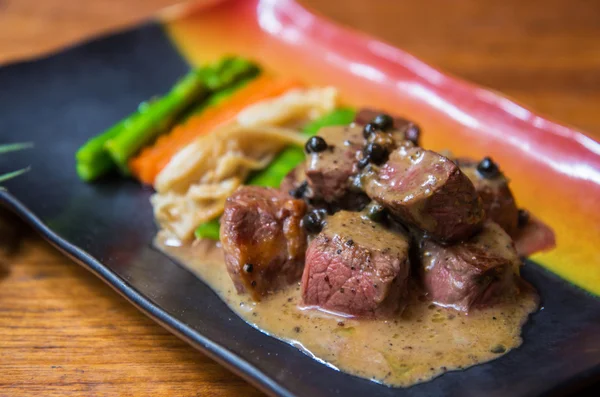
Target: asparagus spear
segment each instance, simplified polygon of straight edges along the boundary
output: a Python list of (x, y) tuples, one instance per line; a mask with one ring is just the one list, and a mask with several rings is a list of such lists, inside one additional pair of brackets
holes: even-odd
[(220, 230), (220, 219), (214, 219), (204, 223), (197, 227), (194, 233), (197, 239), (204, 239), (219, 240)]
[(139, 113), (139, 117), (134, 116), (130, 123), (124, 123), (120, 131), (104, 143), (104, 148), (112, 158), (115, 163), (125, 168), (128, 159), (142, 147), (150, 143), (162, 132), (172, 124), (179, 113), (199, 97), (207, 93), (206, 87), (197, 71), (192, 71), (176, 84), (168, 94), (149, 105), (143, 113)]
[(257, 69), (256, 73), (252, 74), (233, 84), (221, 90), (217, 91), (211, 95), (204, 101), (195, 106), (194, 106), (181, 117), (182, 122), (199, 113), (209, 107), (215, 106), (225, 101), (234, 93), (246, 85), (251, 81), (258, 75), (259, 71)]
[(197, 98), (212, 91), (217, 91), (232, 84), (236, 81), (248, 75), (256, 73), (257, 67), (249, 61), (241, 58), (227, 58), (213, 68), (204, 68), (191, 72), (178, 82), (168, 94), (151, 104), (139, 119), (134, 123), (128, 124), (122, 132), (105, 143), (105, 148), (117, 164), (126, 168), (126, 161), (145, 145), (150, 143), (161, 133), (172, 125), (177, 117)]
[(339, 108), (311, 122), (304, 127), (303, 133), (308, 136), (312, 136), (316, 134), (321, 127), (340, 125), (347, 125), (353, 122), (356, 114), (355, 110), (351, 108)]
[(202, 68), (192, 71), (176, 84), (168, 94), (154, 101), (141, 103), (136, 112), (122, 120), (99, 136), (93, 138), (81, 147), (76, 154), (77, 166), (77, 171), (81, 179), (89, 181), (97, 178), (113, 168), (115, 164), (125, 171), (127, 170), (127, 160), (142, 147), (152, 141), (174, 123), (184, 110), (200, 97), (231, 86), (241, 79), (257, 75), (258, 67), (247, 60), (239, 58), (226, 58), (216, 65)]
[(260, 71), (257, 65), (246, 59), (237, 57), (229, 57), (222, 60), (213, 68), (207, 68), (202, 71), (203, 76), (203, 80), (210, 91), (218, 91), (235, 83), (244, 77), (254, 76)]
[[(288, 147), (281, 152), (268, 166), (252, 175), (247, 184), (254, 185), (272, 187), (278, 187), (283, 179), (288, 173), (305, 159), (304, 153), (302, 148), (294, 147)], [(340, 108), (317, 119), (306, 125), (303, 129), (303, 134), (308, 137), (316, 134), (320, 128), (327, 126), (340, 125), (345, 125), (349, 124), (354, 120), (355, 112), (353, 109), (345, 108)]]
[(253, 174), (248, 181), (247, 184), (251, 185), (278, 188), (283, 179), (291, 170), (305, 159), (305, 155), (303, 149), (293, 146), (292, 147), (288, 147), (279, 153), (267, 167)]
[(127, 121), (138, 116), (137, 112), (132, 115), (122, 120), (101, 134), (87, 141), (76, 153), (76, 170), (79, 177), (85, 181), (91, 181), (97, 178), (112, 169), (114, 164), (109, 154), (104, 150), (104, 146), (107, 141), (113, 138), (123, 131)]
[[(265, 168), (251, 175), (248, 181), (249, 185), (263, 186), (268, 187), (279, 187), (283, 179), (288, 173), (305, 159), (304, 149), (293, 146), (285, 149)], [(327, 126), (350, 124), (354, 120), (355, 114), (355, 110), (348, 108), (340, 108), (315, 120), (308, 124), (303, 129), (303, 134), (308, 137), (316, 134), (320, 128)], [(195, 237), (199, 239), (203, 238), (215, 240), (219, 240), (219, 230), (220, 226), (219, 219), (214, 219), (198, 226), (195, 232)]]

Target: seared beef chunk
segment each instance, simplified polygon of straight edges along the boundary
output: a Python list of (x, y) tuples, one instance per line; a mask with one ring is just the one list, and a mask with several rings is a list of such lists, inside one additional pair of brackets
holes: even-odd
[(365, 205), (367, 201), (363, 193), (352, 187), (352, 176), (358, 172), (357, 164), (364, 144), (361, 127), (324, 127), (319, 132), (319, 136), (327, 143), (327, 149), (320, 151), (312, 151), (307, 155), (306, 172), (306, 178), (309, 189), (307, 197), (315, 202), (323, 202), (344, 209), (356, 210)]
[[(412, 141), (415, 145), (419, 145), (420, 129), (417, 125), (401, 117), (392, 117), (393, 122), (392, 125), (392, 129), (397, 133), (401, 135), (398, 139), (401, 140), (407, 140)], [(360, 125), (366, 125), (375, 121), (377, 117), (383, 114), (382, 112), (376, 110), (364, 108), (366, 109), (360, 109), (355, 118), (355, 122)]]
[(552, 229), (538, 219), (530, 215), (527, 210), (517, 209), (514, 197), (508, 185), (508, 181), (497, 166), (491, 159), (487, 158), (479, 162), (471, 159), (460, 158), (455, 161), (463, 172), (473, 183), (482, 200), (487, 217), (498, 224), (513, 238), (517, 252), (522, 257), (530, 256), (534, 253), (551, 249), (555, 247), (555, 237)]
[(286, 193), (270, 188), (247, 186), (236, 191), (226, 202), (224, 213), (221, 219), (220, 239), (224, 249), (227, 268), (238, 292), (249, 292), (256, 301), (268, 293), (294, 282), (300, 278), (304, 261), (307, 241), (305, 232), (299, 224), (306, 210), (306, 204), (301, 200), (293, 199)]
[(302, 296), (305, 304), (317, 306), (332, 311), (359, 316), (368, 316), (389, 314), (397, 311), (403, 307), (410, 267), (408, 258), (409, 242), (408, 237), (402, 233), (389, 230), (356, 212), (341, 211), (327, 218), (326, 225), (322, 232), (310, 243), (307, 251), (305, 268), (302, 278)]
[(515, 246), (519, 256), (526, 257), (538, 252), (550, 250), (556, 246), (556, 240), (553, 230), (547, 225), (540, 220), (530, 214), (527, 223), (524, 225), (519, 227), (514, 237)]
[(423, 285), (428, 294), (434, 302), (443, 306), (452, 307), (458, 310), (467, 311), (475, 305), (484, 305), (493, 303), (500, 295), (509, 293), (514, 286), (514, 276), (518, 275), (520, 262), (511, 238), (499, 225), (491, 221), (486, 221), (481, 232), (464, 242), (449, 246), (445, 246), (428, 239), (422, 240), (420, 248), (420, 253), (422, 264)]
[(508, 181), (500, 171), (496, 165), (490, 166), (486, 161), (478, 162), (460, 158), (457, 162), (461, 170), (471, 181), (482, 200), (483, 207), (485, 210), (487, 218), (492, 220), (500, 225), (509, 235), (514, 236), (517, 231), (517, 226), (519, 217), (517, 207), (512, 193), (508, 185)]
[(454, 241), (470, 237), (480, 228), (484, 215), (481, 201), (472, 183), (460, 170), (454, 162), (434, 152), (410, 145), (400, 147), (391, 154), (388, 161), (381, 167), (363, 175), (363, 185), (368, 196), (381, 204), (400, 221), (422, 230), (435, 239), (446, 241)]

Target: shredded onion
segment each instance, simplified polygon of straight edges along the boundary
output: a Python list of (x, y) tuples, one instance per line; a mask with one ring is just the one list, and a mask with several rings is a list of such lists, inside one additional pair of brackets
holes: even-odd
[(168, 230), (180, 239), (191, 238), (196, 227), (201, 224), (217, 217), (222, 213), (226, 200), (245, 180), (250, 172), (266, 167), (280, 150), (289, 145), (303, 145), (305, 140), (296, 129), (289, 127), (313, 119), (331, 111), (336, 107), (337, 93), (335, 89), (327, 87), (298, 90), (292, 90), (278, 97), (251, 105), (240, 112), (236, 119), (200, 137), (177, 153), (158, 175), (154, 186), (157, 192), (151, 199), (156, 219), (162, 228)]

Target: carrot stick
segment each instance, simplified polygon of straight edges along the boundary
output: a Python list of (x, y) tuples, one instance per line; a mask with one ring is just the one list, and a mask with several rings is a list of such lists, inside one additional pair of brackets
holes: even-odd
[(172, 129), (170, 133), (162, 136), (151, 146), (144, 149), (129, 162), (129, 167), (133, 175), (143, 183), (152, 184), (155, 178), (177, 152), (201, 135), (209, 132), (221, 125), (234, 119), (241, 110), (256, 102), (280, 95), (289, 90), (302, 85), (295, 81), (276, 79), (266, 76), (260, 76), (233, 94), (231, 98), (213, 107), (208, 108), (198, 115), (190, 118), (187, 122)]

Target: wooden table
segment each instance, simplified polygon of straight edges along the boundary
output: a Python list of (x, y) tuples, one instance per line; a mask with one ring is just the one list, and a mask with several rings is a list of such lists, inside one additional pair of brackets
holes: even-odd
[[(19, 231), (24, 227), (17, 221), (10, 218), (0, 234), (3, 248), (16, 251), (0, 258), (0, 396), (20, 396), (36, 394), (44, 396), (97, 396), (122, 395), (141, 396), (260, 395), (257, 390), (153, 323), (91, 274), (65, 258), (32, 233)], [(341, 22), (375, 34), (409, 51), (428, 62), (454, 74), (502, 92), (545, 114), (593, 133), (600, 130), (600, 3), (586, 0), (551, 0), (487, 2), (479, 0), (434, 0), (420, 1), (374, 0), (303, 0), (309, 5)], [(92, 0), (78, 2), (55, 0), (0, 0), (0, 63), (40, 54), (89, 36), (145, 18), (159, 8), (177, 2), (173, 0)], [(22, 236), (20, 246), (9, 236), (16, 232)]]

